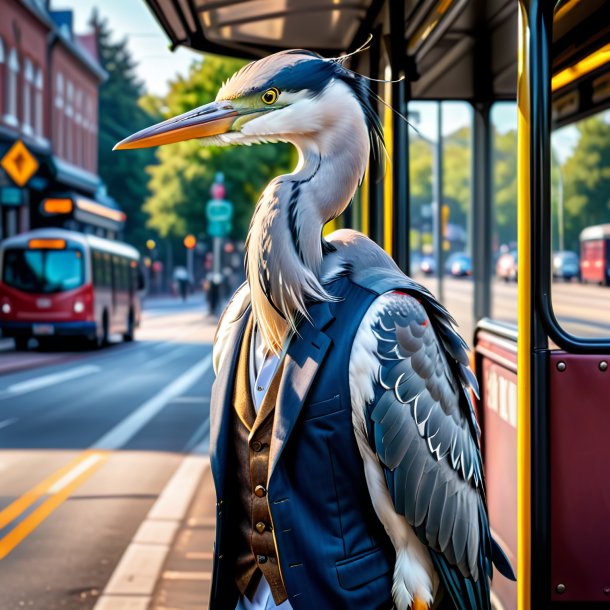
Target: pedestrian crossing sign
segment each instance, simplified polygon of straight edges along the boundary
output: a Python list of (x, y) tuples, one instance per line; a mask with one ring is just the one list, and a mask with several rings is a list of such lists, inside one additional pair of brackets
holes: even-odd
[(23, 187), (37, 171), (39, 166), (38, 162), (21, 140), (17, 140), (11, 147), (0, 161), (0, 164), (17, 186)]

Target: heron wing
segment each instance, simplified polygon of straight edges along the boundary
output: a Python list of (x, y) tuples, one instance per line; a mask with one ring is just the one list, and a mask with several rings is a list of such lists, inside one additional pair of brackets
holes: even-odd
[(371, 329), (376, 341), (377, 375), (374, 381), (374, 398), (367, 406), (368, 438), (384, 469), (386, 480), (396, 511), (404, 516), (422, 542), (429, 547), (437, 572), (458, 608), (489, 608), (489, 583), (492, 573), (492, 543), (486, 509), (482, 463), (478, 442), (478, 427), (471, 399), (471, 391), (478, 392), (476, 380), (470, 369), (466, 344), (453, 329), (451, 316), (430, 296), (423, 293), (417, 295), (395, 292), (380, 296)]

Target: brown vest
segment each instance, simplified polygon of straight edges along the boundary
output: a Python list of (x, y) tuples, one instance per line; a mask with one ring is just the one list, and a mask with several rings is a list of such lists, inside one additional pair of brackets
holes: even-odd
[(233, 418), (233, 439), (236, 462), (236, 523), (238, 544), (235, 571), (236, 584), (240, 592), (251, 600), (263, 574), (267, 580), (276, 605), (286, 600), (287, 596), (278, 562), (276, 546), (268, 503), (266, 487), (268, 476), (270, 445), (274, 420), (273, 416), (283, 364), (279, 367), (267, 392), (257, 414), (251, 397), (248, 368), (252, 329), (252, 318), (249, 319), (241, 346), (237, 367), (233, 398), (233, 403), (236, 414)]

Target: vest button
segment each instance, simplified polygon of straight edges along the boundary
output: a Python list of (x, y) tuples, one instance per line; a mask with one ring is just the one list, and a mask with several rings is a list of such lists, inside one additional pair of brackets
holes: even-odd
[(263, 555), (258, 555), (257, 557), (257, 561), (259, 564), (263, 564), (267, 562), (267, 557)]
[(255, 488), (254, 493), (257, 497), (261, 498), (265, 496), (267, 492), (266, 488), (265, 487), (261, 485), (257, 485)]
[(266, 529), (266, 524), (262, 522), (258, 522), (255, 527), (256, 527), (256, 529), (261, 535)]
[(252, 449), (256, 452), (260, 452), (261, 451), (263, 446), (261, 442), (256, 440), (254, 441), (253, 441), (251, 445)]

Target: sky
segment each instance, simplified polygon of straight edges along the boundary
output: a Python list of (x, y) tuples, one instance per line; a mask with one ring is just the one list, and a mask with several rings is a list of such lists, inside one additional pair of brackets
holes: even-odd
[(169, 82), (177, 74), (186, 75), (192, 62), (201, 57), (199, 53), (179, 47), (174, 53), (169, 50), (169, 40), (143, 0), (51, 0), (51, 6), (53, 10), (72, 9), (74, 13), (74, 25), (76, 33), (84, 33), (90, 30), (87, 24), (92, 12), (95, 7), (102, 17), (106, 17), (116, 39), (126, 38), (133, 58), (137, 63), (137, 74), (144, 83), (148, 92), (158, 95), (166, 94)]

